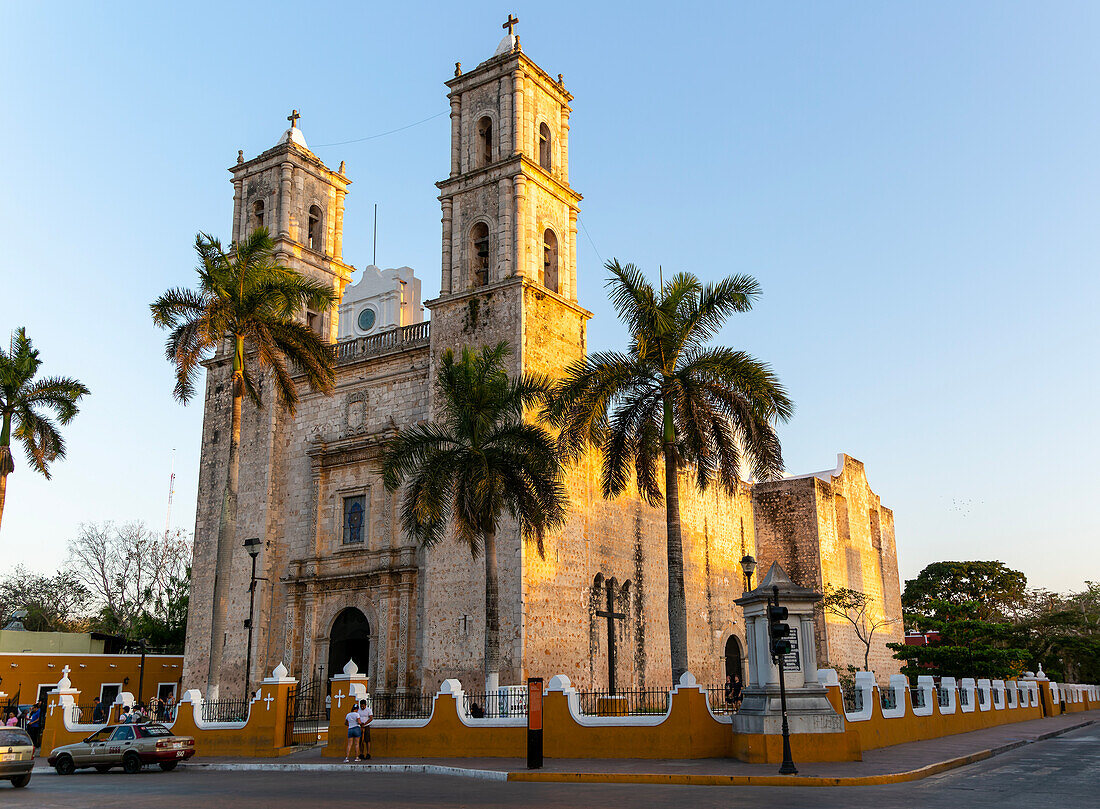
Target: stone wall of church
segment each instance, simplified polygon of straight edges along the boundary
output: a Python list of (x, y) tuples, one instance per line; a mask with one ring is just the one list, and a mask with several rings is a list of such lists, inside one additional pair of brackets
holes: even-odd
[[(779, 561), (793, 581), (821, 592), (828, 587), (853, 589), (866, 594), (870, 599), (869, 619), (891, 621), (874, 633), (869, 667), (882, 677), (898, 672), (901, 666), (884, 644), (901, 640), (903, 633), (892, 511), (881, 506), (879, 497), (870, 489), (862, 462), (841, 454), (837, 471), (754, 485), (753, 500), (761, 576), (773, 561)], [(864, 647), (851, 626), (843, 617), (819, 613), (816, 622), (819, 666), (844, 669), (849, 665), (864, 668)]]
[[(666, 687), (671, 681), (667, 612), (667, 526), (664, 507), (654, 508), (641, 501), (633, 487), (613, 502), (601, 497), (598, 457), (591, 456), (572, 469), (568, 479), (572, 503), (569, 521), (561, 535), (548, 541), (545, 559), (529, 550), (525, 567), (526, 671), (532, 676), (566, 673), (580, 687), (605, 690), (609, 679), (607, 618), (596, 614), (607, 609), (606, 581), (614, 579), (613, 610), (626, 616), (616, 621), (616, 677), (618, 688)], [(740, 558), (754, 550), (751, 500), (747, 487), (731, 498), (713, 489), (701, 494), (687, 475), (681, 479), (682, 534), (687, 596), (689, 668), (702, 683), (723, 683), (725, 647), (731, 634), (744, 651), (744, 630), (741, 609), (732, 602), (743, 593)]]

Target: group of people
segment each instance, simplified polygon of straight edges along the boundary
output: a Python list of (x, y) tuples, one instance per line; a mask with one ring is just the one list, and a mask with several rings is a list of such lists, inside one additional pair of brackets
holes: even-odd
[[(149, 702), (148, 706), (139, 701), (132, 706), (122, 706), (117, 721), (122, 724), (137, 724), (151, 722), (170, 722), (174, 718), (175, 708), (174, 698), (170, 697), (163, 699), (154, 696)], [(110, 717), (110, 704), (103, 702), (98, 698), (94, 698), (91, 720), (93, 724), (106, 724)]]
[(355, 754), (354, 761), (357, 762), (370, 759), (370, 726), (374, 718), (373, 712), (366, 699), (361, 699), (357, 706), (353, 703), (350, 710), (345, 717), (345, 723), (347, 727), (348, 737), (346, 750), (345, 763), (352, 761), (352, 755)]
[(16, 706), (5, 709), (3, 725), (9, 727), (23, 727), (31, 737), (36, 747), (40, 745), (45, 719), (45, 702), (39, 702), (21, 710)]

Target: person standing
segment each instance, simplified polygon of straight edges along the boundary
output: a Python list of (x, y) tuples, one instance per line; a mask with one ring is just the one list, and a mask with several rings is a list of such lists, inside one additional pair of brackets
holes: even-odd
[(360, 759), (367, 760), (371, 758), (370, 751), (370, 725), (373, 721), (373, 711), (368, 705), (367, 701), (364, 699), (359, 702), (358, 714), (361, 730), (361, 736), (359, 741), (360, 749)]
[[(347, 727), (347, 733), (348, 739), (346, 747), (345, 763), (349, 762), (353, 752), (357, 752), (359, 743), (362, 733), (358, 711), (353, 703), (350, 710), (345, 717), (345, 723)], [(354, 761), (358, 762), (360, 760), (357, 754)]]
[(105, 706), (98, 697), (93, 699), (92, 724), (106, 724), (107, 720), (107, 711)]
[(26, 729), (36, 747), (40, 746), (42, 732), (44, 725), (44, 703), (40, 702), (33, 705), (28, 715), (26, 725)]

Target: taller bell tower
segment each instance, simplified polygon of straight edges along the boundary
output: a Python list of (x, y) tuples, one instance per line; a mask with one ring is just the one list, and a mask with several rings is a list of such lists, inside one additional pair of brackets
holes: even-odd
[[(452, 129), (449, 177), (438, 183), (442, 208), (442, 273), (440, 297), (426, 303), (431, 310), (430, 343), (431, 379), (444, 349), (475, 348), (507, 341), (511, 348), (509, 373), (534, 372), (556, 377), (573, 361), (585, 357), (587, 311), (577, 304), (576, 231), (580, 197), (569, 181), (569, 122), (571, 98), (560, 76), (555, 79), (521, 52), (519, 37), (509, 31), (490, 58), (466, 73), (456, 64), (455, 76), (448, 82)], [(424, 683), (455, 676), (475, 679), (480, 671), (484, 627), (475, 623), (468, 633), (457, 617), (483, 615), (484, 576), (478, 565), (455, 564), (453, 555), (431, 551), (424, 555), (424, 615), (431, 615), (423, 637)], [(523, 682), (529, 662), (525, 628), (528, 558), (533, 551), (524, 542), (514, 521), (504, 518), (497, 531), (498, 584), (500, 597), (500, 683)]]
[(454, 77), (447, 82), (451, 111), (450, 177), (438, 183), (442, 208), (442, 273), (440, 297), (427, 304), (432, 311), (433, 360), (445, 347), (480, 346), (506, 340), (512, 345), (514, 369), (556, 373), (569, 361), (585, 355), (585, 321), (591, 315), (577, 304), (577, 219), (581, 197), (569, 183), (569, 120), (573, 96), (565, 90), (562, 76), (552, 77), (522, 52), (520, 38), (509, 29), (492, 57), (465, 73), (457, 63)]

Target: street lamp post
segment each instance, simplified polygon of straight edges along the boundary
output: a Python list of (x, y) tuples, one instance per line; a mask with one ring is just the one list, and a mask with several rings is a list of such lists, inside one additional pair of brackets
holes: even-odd
[(243, 543), (251, 558), (250, 599), (249, 616), (245, 624), (248, 630), (248, 635), (246, 655), (246, 665), (244, 675), (245, 697), (246, 701), (250, 695), (250, 676), (253, 633), (254, 599), (257, 580), (256, 575), (256, 562), (259, 551), (260, 541), (258, 537), (248, 539)]
[(751, 555), (746, 554), (741, 560), (740, 563), (746, 578), (746, 591), (752, 591), (752, 586), (751, 582), (753, 573), (757, 565), (755, 558)]

